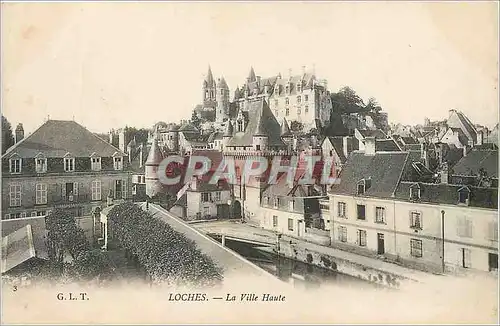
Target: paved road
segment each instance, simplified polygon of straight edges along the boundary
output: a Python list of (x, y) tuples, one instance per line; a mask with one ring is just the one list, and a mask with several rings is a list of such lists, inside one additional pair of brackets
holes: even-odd
[[(149, 211), (156, 217), (161, 219), (171, 226), (175, 230), (182, 233), (188, 238), (194, 241), (202, 252), (211, 257), (217, 265), (223, 268), (225, 279), (234, 276), (241, 277), (243, 274), (246, 279), (253, 277), (259, 278), (259, 281), (266, 281), (277, 285), (283, 283), (273, 275), (263, 269), (252, 263), (233, 251), (224, 247), (219, 243), (172, 214), (161, 207), (153, 204), (149, 204)], [(145, 204), (141, 203), (141, 208), (145, 209)]]

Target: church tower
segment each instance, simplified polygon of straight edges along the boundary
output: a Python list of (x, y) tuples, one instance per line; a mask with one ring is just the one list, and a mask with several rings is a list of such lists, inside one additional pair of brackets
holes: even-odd
[(212, 73), (211, 68), (209, 65), (207, 75), (203, 83), (202, 92), (203, 90), (203, 107), (204, 109), (208, 108), (215, 109), (216, 107), (216, 84)]
[(216, 117), (215, 122), (221, 123), (228, 120), (229, 102), (229, 88), (223, 76), (222, 78), (218, 79), (216, 87)]

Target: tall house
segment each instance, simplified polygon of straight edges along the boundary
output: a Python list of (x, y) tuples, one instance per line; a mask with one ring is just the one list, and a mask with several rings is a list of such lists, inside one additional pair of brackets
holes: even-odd
[(47, 215), (53, 208), (68, 208), (72, 210), (75, 217), (82, 219), (86, 217), (90, 217), (97, 208), (103, 208), (109, 195), (114, 199), (129, 199), (131, 195), (131, 173), (129, 172), (127, 154), (92, 133), (82, 126), (73, 121), (48, 120), (30, 135), (10, 148), (2, 157), (2, 219), (12, 219)]
[(265, 99), (274, 115), (279, 122), (285, 119), (290, 122), (295, 121), (301, 122), (306, 130), (323, 127), (329, 124), (332, 105), (330, 95), (327, 89), (327, 82), (324, 80), (319, 80), (314, 74), (306, 72), (304, 67), (302, 74), (294, 75), (290, 72), (289, 76), (283, 78), (281, 74), (266, 78), (262, 78), (256, 75), (252, 67), (248, 76), (242, 87), (236, 89), (234, 100), (243, 109), (253, 100), (261, 98)]

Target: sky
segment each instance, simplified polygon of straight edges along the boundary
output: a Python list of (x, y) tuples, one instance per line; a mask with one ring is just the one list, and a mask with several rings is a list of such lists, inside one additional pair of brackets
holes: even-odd
[(233, 2), (205, 3), (199, 2), (89, 3), (2, 3), (2, 112), (14, 126), (22, 122), (26, 132), (31, 132), (47, 119), (75, 120), (96, 133), (126, 126), (150, 127), (157, 121), (174, 122), (190, 118), (193, 107), (202, 101), (201, 85), (210, 64), (216, 78), (224, 76), (232, 92), (237, 85), (242, 85), (252, 65), (257, 75), (264, 77), (277, 74), (300, 73), (303, 66), (328, 82), (329, 90), (336, 91), (343, 86), (351, 86), (365, 101), (373, 95), (388, 114), (390, 122), (409, 124), (423, 123), (424, 118), (445, 119), (452, 108), (462, 111), (475, 123), (493, 127), (498, 121), (498, 10), (496, 2), (434, 2)]

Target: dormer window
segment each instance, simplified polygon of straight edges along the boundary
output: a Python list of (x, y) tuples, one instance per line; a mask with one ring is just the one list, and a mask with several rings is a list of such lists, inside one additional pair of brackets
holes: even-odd
[(458, 203), (460, 204), (467, 205), (469, 204), (470, 196), (470, 189), (467, 187), (463, 187), (458, 190)]
[(281, 85), (277, 84), (276, 83), (275, 90), (276, 95), (279, 95), (280, 90), (280, 86)]
[(306, 101), (307, 103), (308, 99), (308, 95), (304, 95), (304, 101)]
[(302, 99), (301, 96), (297, 96), (297, 104), (300, 104)]
[(47, 159), (42, 157), (40, 158), (35, 158), (35, 165), (36, 173), (43, 173), (47, 172)]
[(409, 194), (410, 200), (416, 200), (420, 199), (421, 191), (420, 187), (417, 183), (416, 185), (412, 185), (410, 188)]
[(114, 166), (114, 170), (122, 170), (123, 168), (123, 158), (120, 156), (118, 156), (113, 158)]
[(9, 169), (10, 173), (15, 174), (17, 174), (21, 173), (22, 169), (22, 159), (18, 157), (12, 157), (9, 162)]
[(366, 183), (364, 179), (362, 180), (360, 180), (357, 184), (357, 195), (364, 195), (366, 190)]
[(290, 111), (289, 108), (286, 108), (286, 110), (285, 115), (288, 116), (289, 116)]
[(300, 81), (297, 85), (297, 90), (298, 92), (302, 92), (302, 84)]
[(287, 83), (286, 88), (286, 94), (290, 94), (290, 90), (291, 88), (290, 83)]
[(101, 157), (93, 156), (95, 157), (91, 157), (91, 167), (92, 171), (100, 171), (101, 169)]
[(74, 172), (75, 170), (75, 158), (68, 155), (67, 154), (65, 158), (64, 156), (64, 171), (67, 172)]

